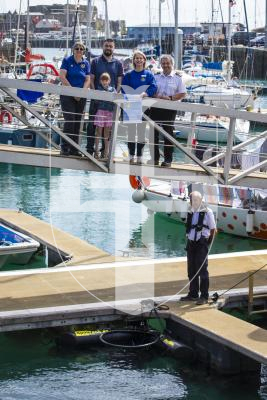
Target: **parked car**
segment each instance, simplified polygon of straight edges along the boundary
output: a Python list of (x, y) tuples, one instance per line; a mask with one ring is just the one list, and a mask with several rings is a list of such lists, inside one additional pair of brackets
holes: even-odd
[(259, 47), (260, 46), (264, 46), (265, 42), (265, 35), (261, 35), (263, 36), (258, 36), (251, 40), (250, 39), (250, 44), (251, 46), (255, 46)]
[(242, 45), (246, 46), (250, 44), (250, 41), (256, 37), (256, 32), (238, 31), (232, 35), (232, 44), (237, 45)]

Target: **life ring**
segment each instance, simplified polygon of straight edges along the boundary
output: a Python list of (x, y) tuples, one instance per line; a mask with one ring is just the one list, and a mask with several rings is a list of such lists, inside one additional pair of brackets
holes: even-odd
[(142, 187), (146, 187), (150, 185), (150, 180), (149, 178), (144, 176), (145, 177), (143, 177), (132, 175), (129, 176), (129, 181), (132, 188), (135, 189), (141, 189)]
[(2, 110), (0, 114), (0, 122), (2, 123), (6, 122), (11, 123), (13, 118), (12, 119), (12, 115), (9, 111), (5, 110)]

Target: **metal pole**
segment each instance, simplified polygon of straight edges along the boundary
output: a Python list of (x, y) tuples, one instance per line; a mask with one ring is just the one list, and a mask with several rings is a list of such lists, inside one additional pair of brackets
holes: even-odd
[(254, 7), (255, 5), (254, 10), (254, 29), (256, 29), (256, 25), (257, 11), (257, 0), (255, 0)]
[(212, 38), (211, 55), (211, 62), (214, 62), (214, 0), (211, 0), (212, 13), (211, 18), (211, 32)]
[(253, 294), (254, 284), (254, 277), (253, 273), (256, 271), (249, 271), (249, 284), (248, 301), (248, 314), (250, 315), (252, 313), (253, 309), (253, 300), (254, 292)]
[(178, 68), (179, 68), (179, 60), (178, 43), (178, 0), (175, 0), (175, 23), (174, 40), (174, 55), (175, 67)]
[(110, 38), (110, 28), (109, 24), (108, 11), (107, 0), (105, 0), (105, 34), (106, 38)]
[(148, 5), (149, 9), (149, 30), (148, 37), (148, 41), (150, 41), (152, 36), (151, 31), (151, 0), (149, 0), (149, 7)]
[(224, 173), (223, 173), (226, 186), (228, 184), (229, 174), (230, 169), (231, 165), (232, 154), (232, 150), (234, 138), (235, 128), (236, 122), (236, 118), (230, 118), (229, 130), (227, 140), (227, 147), (226, 145), (227, 151), (225, 155)]
[[(20, 20), (21, 10), (22, 0), (20, 0), (19, 8), (19, 12), (17, 21), (17, 25), (16, 40), (15, 47), (14, 64), (14, 68), (16, 74), (16, 64), (18, 56), (18, 44), (19, 36)], [(20, 57), (18, 60), (20, 61)]]
[(90, 0), (88, 0), (87, 7), (87, 24), (86, 39), (87, 57), (88, 57), (90, 61), (91, 52), (91, 32), (92, 14), (92, 1)]
[(30, 23), (29, 12), (29, 0), (27, 0), (27, 14), (26, 29), (26, 47), (29, 47), (29, 27)]
[(161, 6), (162, 0), (159, 0), (159, 53), (161, 54), (162, 39), (161, 30)]
[(243, 0), (243, 4), (245, 16), (246, 26), (247, 30), (247, 34), (248, 46), (250, 46), (250, 42), (249, 29), (248, 21), (247, 12), (246, 4), (246, 0)]
[(69, 30), (70, 26), (69, 21), (69, 0), (67, 0), (67, 8), (66, 12), (67, 10), (66, 19), (67, 26), (66, 39), (66, 52), (68, 56), (69, 44)]
[(229, 1), (228, 8), (228, 58), (228, 65), (227, 78), (228, 82), (230, 81), (231, 77), (231, 33), (232, 29), (231, 18), (231, 4)]

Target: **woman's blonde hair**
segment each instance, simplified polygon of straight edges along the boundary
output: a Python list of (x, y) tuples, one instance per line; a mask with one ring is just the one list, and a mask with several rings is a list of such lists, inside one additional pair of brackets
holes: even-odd
[(147, 59), (145, 54), (141, 51), (140, 50), (136, 50), (135, 52), (134, 50), (133, 57), (133, 64), (134, 68), (136, 67), (135, 62), (134, 63), (135, 58), (137, 55), (141, 55), (144, 59), (143, 68), (145, 68)]

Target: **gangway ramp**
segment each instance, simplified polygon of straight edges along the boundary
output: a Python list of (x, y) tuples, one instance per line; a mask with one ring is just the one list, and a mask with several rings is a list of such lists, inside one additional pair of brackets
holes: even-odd
[[(267, 137), (267, 130), (258, 135), (250, 137), (241, 144), (234, 146), (234, 137), (236, 119), (240, 119), (259, 122), (267, 125), (267, 116), (264, 114), (202, 104), (146, 98), (142, 100), (143, 108), (151, 107), (168, 109), (191, 113), (191, 124), (193, 133), (197, 114), (212, 115), (229, 118), (229, 129), (226, 147), (224, 151), (204, 161), (199, 160), (192, 150), (190, 135), (186, 147), (170, 135), (160, 126), (145, 114), (143, 116), (150, 128), (156, 129), (186, 156), (186, 163), (174, 164), (172, 169), (154, 168), (146, 165), (136, 166), (130, 166), (121, 159), (116, 157), (116, 148), (121, 140), (127, 142), (126, 136), (122, 139), (118, 137), (118, 131), (121, 126), (120, 120), (121, 108), (127, 107), (127, 100), (120, 94), (105, 93), (98, 91), (26, 81), (4, 79), (0, 77), (0, 88), (22, 107), (30, 112), (46, 126), (58, 134), (80, 153), (87, 161), (87, 165), (84, 159), (81, 163), (76, 159), (70, 158), (66, 160), (63, 156), (62, 162), (52, 156), (50, 166), (42, 153), (42, 160), (43, 166), (52, 167), (81, 169), (111, 173), (120, 173), (144, 175), (161, 179), (185, 179), (192, 182), (201, 180), (210, 183), (217, 183), (225, 185), (248, 186), (258, 188), (266, 188), (266, 173), (257, 172), (266, 170), (267, 157), (244, 170), (231, 170), (231, 160), (233, 151), (243, 149), (248, 145)], [(54, 124), (49, 121), (35, 109), (18, 98), (12, 89), (19, 89), (40, 91), (49, 94), (83, 97), (89, 99), (110, 101), (115, 103), (114, 119), (110, 144), (110, 156), (107, 164), (95, 159)], [(224, 158), (224, 165), (223, 169), (211, 167), (211, 162)], [(24, 164), (28, 162), (32, 165), (38, 165), (37, 153), (32, 157), (35, 161), (28, 161), (26, 152), (23, 152)], [(0, 157), (0, 162), (8, 162), (5, 152), (1, 146)], [(9, 152), (10, 162), (20, 162), (20, 157), (12, 156)], [(47, 142), (51, 141), (48, 135)]]
[[(74, 156), (61, 156), (59, 150), (43, 149), (22, 146), (6, 145), (0, 145), (0, 162), (5, 163), (12, 163), (22, 165), (27, 165), (39, 167), (68, 169), (99, 172), (105, 172), (96, 164), (84, 157)], [(172, 163), (172, 168), (162, 168), (145, 164), (141, 165), (131, 165), (122, 158), (115, 157), (110, 164), (110, 168), (109, 173), (126, 175), (145, 176), (152, 178), (164, 180), (187, 180), (193, 182), (216, 183), (215, 177), (207, 175), (199, 165), (187, 164)], [(253, 172), (249, 175), (243, 176), (236, 184), (236, 186), (245, 186), (266, 189), (267, 185), (267, 174), (264, 172)], [(230, 169), (229, 174), (230, 178), (237, 176), (241, 170), (234, 169)], [(223, 168), (211, 167), (215, 174), (223, 175)], [(104, 162), (98, 161), (105, 167), (106, 165)]]

